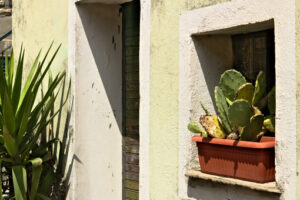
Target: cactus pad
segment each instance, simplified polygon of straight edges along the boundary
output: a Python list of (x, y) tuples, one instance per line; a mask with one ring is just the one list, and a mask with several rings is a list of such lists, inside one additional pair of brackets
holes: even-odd
[(260, 101), (265, 95), (267, 86), (265, 74), (263, 71), (260, 71), (257, 77), (255, 84), (255, 89), (252, 101), (253, 106), (254, 105), (258, 105)]
[(275, 117), (268, 117), (264, 120), (263, 124), (265, 128), (269, 131), (274, 133), (275, 131)]
[(218, 116), (220, 117), (221, 121), (222, 124), (224, 128), (228, 134), (232, 132), (231, 126), (228, 117), (228, 106), (226, 102), (226, 99), (221, 89), (217, 86), (215, 88), (215, 99), (217, 110)]
[(204, 128), (210, 137), (217, 138), (225, 139), (224, 138), (226, 137), (226, 133), (225, 131), (219, 122), (218, 117), (214, 115), (213, 116), (209, 116), (203, 115), (200, 118), (200, 122), (201, 124)]
[(248, 126), (244, 127), (240, 137), (240, 140), (247, 141), (257, 141), (258, 137), (262, 131), (263, 124), (264, 120), (264, 116), (262, 114), (258, 114), (251, 117), (250, 124)]
[(276, 107), (276, 93), (275, 95), (276, 90), (275, 85), (269, 93), (268, 96), (268, 108), (271, 115), (275, 115)]
[(227, 98), (232, 101), (233, 101), (236, 95), (237, 91), (242, 85), (246, 83), (246, 79), (244, 77), (241, 73), (237, 71), (232, 69), (233, 70), (228, 70), (224, 72), (221, 76), (220, 81), (220, 86), (226, 98)]
[(246, 100), (235, 100), (229, 108), (228, 112), (228, 116), (229, 120), (231, 123), (232, 127), (244, 127), (250, 124), (250, 118), (252, 114), (252, 110), (250, 106)]
[(188, 125), (188, 130), (192, 132), (193, 133), (200, 133), (202, 137), (207, 137), (207, 133), (199, 127), (197, 123), (195, 122), (190, 122)]
[(243, 99), (247, 101), (248, 101), (249, 105), (253, 104), (252, 103), (252, 100), (254, 92), (254, 86), (250, 83), (246, 83), (242, 85), (238, 90), (236, 95), (236, 99)]

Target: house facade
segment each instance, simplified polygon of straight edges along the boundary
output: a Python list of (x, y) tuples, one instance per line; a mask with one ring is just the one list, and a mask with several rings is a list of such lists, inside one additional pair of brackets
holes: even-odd
[[(299, 108), (300, 60), (300, 2), (296, 0), (283, 1), (275, 0), (180, 0), (143, 0), (139, 1), (119, 0), (77, 0), (61, 1), (57, 0), (31, 1), (14, 0), (12, 22), (14, 48), (17, 53), (22, 44), (26, 48), (28, 69), (41, 47), (45, 50), (53, 40), (55, 46), (63, 44), (53, 66), (52, 74), (66, 69), (71, 80), (71, 96), (61, 121), (68, 121), (69, 151), (66, 177), (68, 185), (68, 199), (137, 199), (148, 200), (201, 199), (205, 200), (228, 199), (234, 200), (275, 199), (289, 200), (300, 199), (300, 179), (298, 174), (300, 169), (300, 126)], [(276, 181), (265, 185), (239, 181), (218, 177), (208, 177), (194, 173), (193, 169), (198, 167), (195, 143), (191, 141), (192, 134), (185, 127), (190, 120), (198, 120), (197, 116), (202, 113), (199, 101), (203, 101), (211, 112), (215, 110), (212, 102), (211, 87), (217, 83), (220, 73), (240, 62), (246, 70), (250, 69), (249, 74), (254, 73), (256, 65), (249, 61), (238, 60), (247, 57), (263, 67), (269, 67), (276, 86), (276, 142), (275, 151)], [(253, 53), (237, 51), (232, 47), (236, 45), (253, 45)]]

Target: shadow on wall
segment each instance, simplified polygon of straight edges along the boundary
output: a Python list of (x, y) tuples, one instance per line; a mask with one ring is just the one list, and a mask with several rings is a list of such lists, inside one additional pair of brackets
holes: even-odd
[[(219, 80), (220, 76), (226, 69), (231, 68), (233, 64), (232, 49), (231, 37), (228, 35), (215, 35), (211, 36), (209, 35), (207, 36), (193, 36), (193, 40), (197, 56), (195, 56), (196, 60), (192, 61), (194, 66), (197, 66), (196, 73), (199, 74), (203, 74), (199, 81), (199, 76), (195, 76), (198, 80), (198, 88), (201, 90), (199, 94), (203, 94), (203, 91), (208, 92), (212, 103), (214, 100), (214, 92), (215, 86), (219, 85)], [(209, 102), (207, 101), (202, 103), (208, 104)], [(193, 80), (196, 82), (197, 80)]]
[(89, 47), (98, 70), (100, 78), (104, 87), (106, 95), (108, 99), (120, 132), (122, 133), (122, 42), (121, 21), (119, 25), (118, 24), (117, 20), (122, 20), (121, 13), (119, 13), (119, 19), (116, 18), (115, 13), (111, 12), (112, 10), (119, 10), (119, 5), (90, 4), (89, 4), (81, 4), (77, 6), (80, 19), (82, 23)]
[(198, 200), (259, 200), (279, 200), (280, 198), (279, 194), (256, 191), (246, 188), (238, 186), (227, 185), (219, 183), (215, 183), (203, 180), (198, 179), (190, 178), (188, 184), (188, 196), (192, 198), (194, 198)]

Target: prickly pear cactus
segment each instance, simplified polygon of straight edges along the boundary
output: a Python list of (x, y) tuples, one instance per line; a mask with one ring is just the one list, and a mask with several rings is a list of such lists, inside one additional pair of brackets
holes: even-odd
[(252, 116), (250, 120), (250, 124), (248, 126), (244, 127), (242, 132), (240, 136), (240, 140), (247, 141), (257, 141), (258, 137), (258, 135), (262, 132), (262, 128), (264, 120), (264, 115), (260, 114)]
[(228, 105), (227, 105), (225, 97), (221, 89), (217, 86), (215, 88), (215, 99), (217, 110), (218, 115), (221, 120), (222, 125), (228, 134), (232, 132), (231, 126), (228, 117)]
[(267, 85), (266, 80), (265, 73), (262, 71), (260, 71), (257, 77), (255, 84), (255, 89), (253, 97), (252, 102), (253, 105), (257, 106), (262, 98), (265, 96), (266, 92)]
[(214, 115), (212, 116), (202, 115), (200, 118), (200, 122), (203, 127), (206, 131), (210, 137), (224, 139), (226, 137), (226, 133), (225, 131), (219, 122), (218, 117)]
[(220, 86), (226, 98), (227, 98), (231, 101), (233, 101), (235, 98), (237, 91), (242, 85), (246, 83), (246, 80), (243, 75), (239, 72), (233, 69), (225, 71), (221, 76), (220, 81)]
[(207, 137), (207, 133), (199, 127), (197, 123), (195, 122), (190, 122), (188, 125), (188, 130), (192, 132), (193, 133), (200, 133), (202, 137)]
[(231, 106), (229, 107), (228, 114), (229, 121), (231, 122), (232, 127), (244, 127), (250, 124), (250, 118), (252, 114), (252, 110), (250, 106), (246, 100), (244, 100), (240, 99), (242, 100), (237, 100), (233, 102)]
[(275, 85), (269, 93), (268, 96), (268, 110), (269, 108), (270, 115), (275, 115), (276, 107), (276, 93), (275, 95), (276, 90)]
[(254, 85), (253, 87), (252, 83), (246, 83), (244, 84), (238, 89), (235, 100), (241, 99), (245, 99), (244, 100), (248, 101), (249, 105), (252, 105), (252, 100), (254, 92)]
[(206, 108), (202, 102), (200, 102), (202, 109), (205, 111), (206, 115), (211, 115), (207, 108)]
[(264, 120), (263, 124), (266, 130), (267, 129), (269, 131), (274, 133), (275, 131), (275, 117), (268, 117)]

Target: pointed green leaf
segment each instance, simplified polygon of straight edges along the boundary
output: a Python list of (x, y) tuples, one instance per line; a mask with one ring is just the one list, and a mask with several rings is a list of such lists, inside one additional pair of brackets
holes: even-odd
[(5, 127), (5, 125), (3, 129), (4, 145), (7, 151), (10, 156), (14, 157), (18, 154), (18, 150), (17, 145), (15, 141), (12, 136), (8, 133)]
[(26, 200), (27, 190), (27, 175), (26, 171), (25, 166), (14, 166), (12, 167), (13, 183), (15, 195), (16, 200)]

